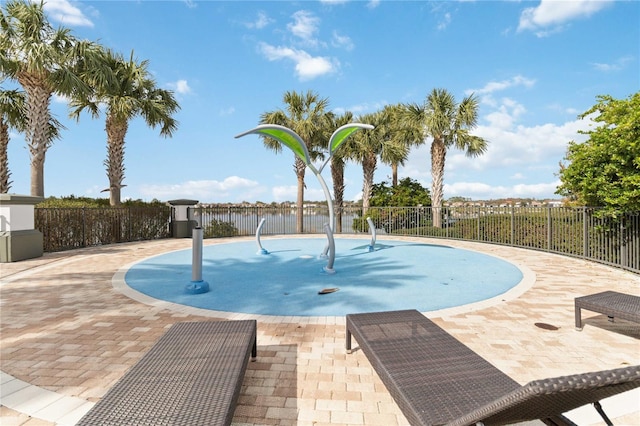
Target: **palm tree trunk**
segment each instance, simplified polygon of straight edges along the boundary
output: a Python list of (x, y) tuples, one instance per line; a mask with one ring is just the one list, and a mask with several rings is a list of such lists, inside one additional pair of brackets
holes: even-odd
[(392, 187), (397, 187), (398, 183), (398, 163), (395, 162), (391, 164), (392, 172)]
[(296, 156), (295, 161), (294, 167), (296, 174), (298, 183), (297, 184), (297, 200), (296, 223), (296, 232), (300, 234), (304, 233), (303, 219), (304, 221), (303, 207), (304, 209), (304, 190), (305, 184), (304, 182), (306, 166), (302, 160)]
[(364, 176), (363, 185), (363, 217), (366, 217), (367, 212), (370, 206), (370, 200), (372, 192), (373, 186), (374, 176), (377, 163), (377, 158), (375, 153), (367, 153), (362, 163), (363, 169), (363, 178)]
[(45, 155), (51, 140), (48, 132), (50, 120), (49, 104), (52, 92), (48, 87), (47, 83), (30, 74), (23, 74), (18, 77), (18, 80), (25, 90), (27, 94), (27, 118), (28, 124), (25, 138), (29, 149), (31, 161), (31, 196), (44, 197), (44, 169)]
[(107, 158), (104, 163), (106, 167), (107, 175), (109, 180), (110, 206), (117, 206), (121, 205), (121, 190), (125, 172), (124, 160), (125, 136), (128, 128), (128, 124), (126, 120), (119, 120), (108, 114), (106, 121), (107, 143)]
[(9, 179), (10, 176), (8, 160), (8, 144), (9, 140), (8, 125), (0, 116), (0, 193), (8, 193), (10, 188), (10, 184)]
[(434, 138), (431, 147), (431, 157), (432, 163), (431, 167), (432, 181), (432, 204), (433, 226), (437, 228), (442, 228), (442, 214), (441, 216), (443, 197), (443, 183), (446, 154), (446, 147), (443, 140), (440, 138)]
[(334, 193), (334, 204), (336, 224), (335, 232), (340, 233), (342, 232), (342, 216), (344, 205), (344, 191), (345, 187), (344, 180), (344, 162), (340, 159), (333, 157), (331, 161), (331, 171)]

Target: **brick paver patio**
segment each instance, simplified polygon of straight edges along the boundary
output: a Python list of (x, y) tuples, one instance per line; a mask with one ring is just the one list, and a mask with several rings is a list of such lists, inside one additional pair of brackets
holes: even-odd
[[(2, 405), (0, 412), (0, 424), (35, 425), (72, 424), (96, 402), (151, 346), (173, 322), (235, 318), (230, 316), (161, 304), (150, 305), (133, 299), (118, 288), (123, 266), (166, 251), (191, 248), (190, 239), (173, 239), (158, 241), (121, 244), (45, 255), (41, 258), (0, 265)], [(506, 259), (523, 268), (528, 283), (503, 297), (477, 306), (427, 314), (439, 325), (520, 383), (541, 378), (640, 364), (640, 325), (621, 320), (611, 323), (602, 315), (584, 311), (584, 331), (574, 330), (573, 298), (609, 289), (640, 296), (640, 276), (591, 262), (529, 250), (449, 240), (421, 239), (418, 241), (476, 250)], [(406, 420), (361, 352), (344, 353), (344, 317), (258, 317), (258, 361), (249, 365), (233, 424), (242, 425), (405, 425)], [(617, 424), (640, 424), (640, 394), (634, 392), (624, 403)], [(204, 244), (219, 244), (226, 240), (206, 240)]]

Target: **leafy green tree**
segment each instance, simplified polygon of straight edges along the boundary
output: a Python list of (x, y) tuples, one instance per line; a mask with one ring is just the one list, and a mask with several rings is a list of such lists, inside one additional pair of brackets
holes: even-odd
[(384, 181), (373, 186), (371, 201), (371, 207), (402, 207), (427, 206), (431, 206), (431, 200), (429, 190), (425, 188), (417, 181), (407, 177), (400, 180), (396, 186), (390, 186)]
[(130, 120), (140, 115), (150, 127), (160, 126), (160, 136), (170, 137), (176, 130), (178, 124), (173, 115), (180, 107), (171, 91), (158, 88), (148, 69), (148, 61), (139, 62), (135, 60), (133, 50), (128, 60), (110, 50), (103, 50), (104, 60), (109, 66), (108, 71), (115, 76), (113, 80), (92, 78), (88, 79), (94, 90), (89, 96), (79, 93), (71, 101), (71, 116), (78, 119), (82, 110), (88, 110), (95, 119), (99, 116), (101, 105), (104, 105), (106, 117), (107, 149), (108, 153), (105, 164), (109, 181), (110, 202), (111, 206), (119, 206), (121, 202), (121, 190), (123, 186), (125, 168), (124, 159), (125, 138)]
[(237, 228), (233, 222), (227, 222), (215, 219), (212, 219), (206, 226), (203, 232), (204, 238), (219, 238), (237, 236), (239, 232)]
[[(317, 93), (310, 91), (304, 94), (300, 94), (294, 91), (286, 91), (283, 97), (283, 101), (286, 105), (286, 111), (281, 109), (266, 112), (261, 115), (261, 123), (282, 125), (296, 132), (306, 144), (312, 161), (322, 157), (327, 141), (324, 135), (327, 127), (327, 110), (329, 103), (328, 98), (321, 98)], [(294, 169), (297, 179), (297, 206), (296, 233), (303, 233), (303, 209), (306, 165), (300, 158), (294, 155)], [(263, 140), (265, 147), (277, 153), (283, 151), (280, 142), (268, 137), (260, 136)]]
[[(100, 57), (100, 49), (95, 43), (75, 39), (66, 28), (53, 29), (43, 11), (44, 2), (33, 2), (25, 0), (9, 0), (4, 5), (4, 10), (0, 10), (0, 73), (18, 82), (26, 93), (26, 122), (25, 135), (31, 159), (31, 196), (44, 196), (44, 169), (45, 155), (53, 140), (51, 129), (50, 101), (53, 94), (68, 96), (79, 93), (86, 93), (90, 90), (78, 72), (77, 65), (84, 64), (83, 71), (88, 74), (102, 73), (104, 65)], [(110, 77), (103, 73), (106, 79)]]
[(421, 126), (424, 132), (423, 138), (432, 137), (431, 150), (431, 164), (432, 186), (431, 192), (434, 211), (434, 227), (442, 228), (442, 219), (439, 211), (442, 206), (445, 162), (447, 149), (453, 147), (465, 151), (466, 156), (473, 157), (483, 154), (487, 150), (488, 142), (482, 138), (470, 134), (470, 130), (476, 127), (478, 114), (478, 99), (473, 95), (466, 96), (460, 103), (456, 102), (454, 96), (444, 89), (434, 89), (427, 97), (424, 104), (407, 104), (403, 117), (408, 126)]
[(363, 214), (366, 215), (367, 211), (370, 206), (370, 202), (373, 186), (374, 177), (377, 166), (378, 158), (402, 158), (406, 151), (405, 145), (393, 139), (393, 116), (390, 109), (387, 108), (373, 113), (363, 115), (358, 122), (374, 125), (374, 129), (356, 133), (350, 139), (345, 142), (345, 149), (350, 159), (361, 164), (363, 173), (362, 202)]
[(555, 193), (569, 198), (572, 203), (585, 206), (604, 207), (604, 214), (615, 216), (625, 212), (640, 211), (640, 91), (620, 101), (607, 95), (597, 97), (598, 103), (579, 117), (584, 118), (593, 114), (599, 114), (592, 119), (599, 125), (592, 130), (580, 132), (590, 137), (583, 143), (569, 142), (565, 160), (569, 163), (560, 165), (559, 177), (561, 182)]
[[(384, 228), (387, 233), (393, 232), (398, 229), (404, 229), (427, 225), (432, 218), (427, 207), (431, 205), (431, 200), (428, 189), (425, 188), (418, 182), (408, 177), (401, 180), (394, 186), (385, 181), (373, 185), (370, 203), (372, 208), (361, 217), (355, 218), (353, 224), (354, 230), (365, 231), (368, 227), (366, 217), (371, 218), (376, 228)], [(405, 209), (411, 206), (415, 209)]]

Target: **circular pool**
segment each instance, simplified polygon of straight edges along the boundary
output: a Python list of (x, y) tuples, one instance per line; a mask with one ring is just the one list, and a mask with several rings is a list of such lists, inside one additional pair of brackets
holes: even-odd
[(279, 316), (343, 316), (349, 313), (404, 309), (416, 309), (422, 312), (432, 311), (470, 304), (498, 296), (508, 291), (521, 282), (524, 276), (518, 267), (502, 259), (474, 251), (451, 247), (444, 244), (430, 244), (417, 241), (378, 240), (373, 251), (369, 250), (369, 240), (350, 238), (335, 238), (335, 274), (323, 272), (328, 260), (320, 256), (326, 246), (326, 238), (263, 238), (262, 245), (269, 253), (259, 254), (256, 242), (247, 240), (203, 246), (202, 279), (210, 285), (210, 291), (202, 294), (188, 294), (185, 289), (192, 279), (192, 250), (188, 249), (161, 254), (133, 264), (126, 272), (124, 278), (129, 287), (150, 297), (188, 306), (216, 311)]

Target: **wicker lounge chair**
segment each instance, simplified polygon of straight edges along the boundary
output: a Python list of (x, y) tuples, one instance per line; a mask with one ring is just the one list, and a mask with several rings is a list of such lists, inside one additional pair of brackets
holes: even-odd
[(252, 320), (232, 321), (187, 322), (174, 324), (156, 343), (104, 396), (80, 421), (77, 425), (186, 425), (230, 425), (250, 355), (256, 357), (256, 321)]
[(346, 315), (346, 350), (351, 353), (351, 337), (353, 336), (406, 417), (412, 425), (439, 425), (508, 424), (538, 419), (548, 424), (569, 425), (574, 424), (561, 413), (593, 402), (600, 413), (599, 400), (640, 386), (640, 366), (631, 367), (602, 372), (569, 376), (531, 382), (523, 387), (416, 310), (375, 312)]
[(638, 323), (640, 323), (640, 297), (611, 291), (606, 291), (599, 293), (575, 298), (575, 324), (576, 330), (582, 330), (581, 308), (583, 309), (607, 315), (612, 322), (615, 317), (624, 319)]

